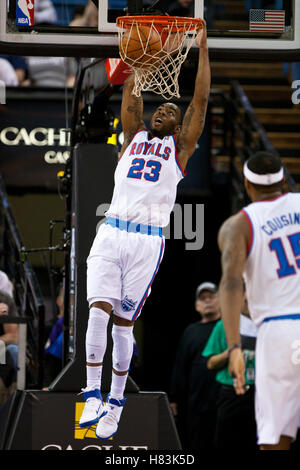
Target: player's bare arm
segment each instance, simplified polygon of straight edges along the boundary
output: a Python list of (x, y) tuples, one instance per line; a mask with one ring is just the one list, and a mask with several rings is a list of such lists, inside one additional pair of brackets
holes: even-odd
[(132, 92), (134, 85), (134, 76), (132, 73), (125, 82), (123, 88), (122, 100), (121, 113), (121, 117), (122, 127), (124, 135), (124, 142), (122, 147), (120, 156), (122, 156), (124, 152), (130, 143), (135, 134), (140, 130), (145, 128), (145, 124), (143, 120), (143, 101), (142, 97), (136, 97)]
[(193, 98), (188, 107), (183, 119), (181, 130), (178, 136), (177, 146), (178, 158), (181, 165), (184, 170), (188, 161), (194, 152), (198, 141), (202, 133), (204, 127), (210, 90), (211, 78), (206, 28), (203, 29), (197, 42), (199, 46), (199, 56), (198, 67)]
[[(228, 347), (240, 344), (240, 315), (242, 310), (244, 298), (243, 279), (243, 273), (247, 256), (247, 249), (250, 237), (248, 224), (244, 215), (240, 213), (226, 220), (219, 231), (218, 242), (221, 253), (222, 275), (219, 291), (222, 317), (227, 339)], [(240, 394), (244, 393), (244, 362), (241, 349), (236, 348), (231, 351), (229, 365), (229, 370), (234, 378), (234, 382), (236, 393)]]
[[(243, 273), (247, 255), (248, 224), (244, 215), (240, 213), (226, 220), (219, 231), (218, 242), (221, 253), (222, 275), (220, 286), (220, 298), (222, 309), (222, 316), (224, 319), (224, 325), (226, 332), (227, 342), (229, 347), (239, 343), (240, 338), (239, 327), (239, 321), (244, 301), (243, 278)], [(229, 328), (226, 329), (227, 318), (229, 318)]]

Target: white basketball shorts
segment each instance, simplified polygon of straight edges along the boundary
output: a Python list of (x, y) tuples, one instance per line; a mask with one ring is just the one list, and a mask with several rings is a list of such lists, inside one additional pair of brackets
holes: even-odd
[(263, 323), (259, 327), (256, 346), (256, 377), (255, 381), (256, 387), (255, 407), (258, 437), (258, 444), (278, 444), (281, 435), (289, 436), (295, 439), (300, 419), (300, 320), (283, 319), (285, 320), (274, 320)]
[(164, 246), (165, 240), (163, 236), (132, 232), (108, 225), (102, 224), (99, 229), (92, 245), (87, 261), (87, 298), (89, 305), (97, 301), (105, 301), (111, 304), (116, 315), (130, 321), (135, 321), (138, 317), (146, 300), (150, 293), (152, 284), (164, 254)]

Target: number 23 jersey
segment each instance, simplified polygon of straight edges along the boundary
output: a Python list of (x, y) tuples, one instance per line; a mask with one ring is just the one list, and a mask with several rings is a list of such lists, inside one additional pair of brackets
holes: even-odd
[(249, 248), (244, 275), (246, 283), (248, 305), (251, 316), (257, 326), (267, 317), (300, 313), (300, 194), (289, 193), (272, 200), (252, 203), (242, 210), (248, 221), (251, 235), (251, 242)]
[(148, 141), (148, 130), (141, 130), (134, 137), (119, 161), (115, 173), (115, 185), (111, 205), (106, 213), (106, 217), (113, 217), (138, 223), (163, 227), (168, 225), (171, 212), (175, 202), (178, 182), (186, 175), (177, 158), (175, 136), (167, 136), (162, 139), (155, 137)]

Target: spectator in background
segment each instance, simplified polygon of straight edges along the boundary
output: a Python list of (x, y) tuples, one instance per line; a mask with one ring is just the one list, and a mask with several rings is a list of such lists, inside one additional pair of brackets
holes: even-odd
[(216, 379), (221, 385), (220, 395), (218, 406), (217, 421), (215, 439), (216, 448), (219, 450), (228, 450), (234, 448), (241, 450), (258, 451), (254, 400), (255, 362), (255, 349), (257, 330), (253, 322), (249, 317), (246, 295), (240, 325), (241, 341), (244, 359), (245, 359), (245, 385), (247, 390), (244, 395), (236, 395), (233, 385), (233, 381), (229, 373), (228, 366), (228, 361), (229, 355), (225, 332), (222, 320), (219, 320), (215, 326), (203, 352), (203, 356), (208, 358), (207, 365), (208, 369), (217, 371)]
[[(2, 406), (16, 389), (18, 356), (18, 325), (7, 323), (0, 323), (0, 407)], [(14, 302), (11, 296), (7, 293), (1, 290), (0, 293), (0, 317), (9, 315), (10, 316), (14, 316), (18, 313)]]
[(70, 26), (85, 27), (98, 27), (98, 10), (94, 3), (90, 0), (89, 0), (87, 6), (86, 6), (82, 15), (76, 18), (74, 18), (70, 24)]
[[(81, 19), (84, 14), (84, 13), (86, 6), (84, 5), (76, 5), (74, 8), (73, 13), (73, 17), (72, 22), (76, 22), (74, 21)], [(70, 25), (71, 27), (71, 22)]]
[(14, 69), (10, 63), (5, 59), (0, 57), (0, 81), (4, 82), (5, 85), (14, 87), (18, 86), (18, 78), (16, 73)]
[(34, 14), (34, 20), (35, 24), (56, 24), (57, 22), (57, 14), (51, 0), (35, 0), (34, 9), (35, 7)]
[(216, 284), (205, 282), (198, 286), (196, 293), (195, 309), (201, 316), (200, 320), (189, 325), (183, 333), (178, 346), (172, 378), (170, 394), (170, 407), (175, 417), (183, 449), (202, 451), (213, 450), (216, 419), (216, 406), (219, 395), (220, 384), (215, 381), (215, 372), (207, 369), (206, 359), (202, 356), (202, 352), (213, 329), (220, 318), (218, 294)]
[(28, 86), (52, 88), (54, 87), (61, 88), (74, 86), (78, 66), (76, 61), (74, 58), (54, 57), (27, 57), (28, 69), (28, 80), (24, 84)]
[[(18, 324), (4, 323), (0, 323), (0, 341), (5, 342), (6, 350), (12, 358), (14, 364), (15, 370), (17, 370), (18, 364)], [(14, 301), (12, 297), (6, 292), (0, 290), (0, 316), (18, 316), (17, 309)]]
[[(52, 88), (62, 88), (66, 87), (70, 88), (74, 87), (78, 67), (76, 58), (31, 56), (26, 58), (28, 69), (28, 79), (22, 84), (25, 86)], [(35, 25), (49, 25), (57, 23), (57, 17), (55, 9), (51, 1), (49, 0), (38, 0), (35, 5)]]
[[(27, 65), (24, 57), (20, 56), (14, 56), (0, 55), (1, 63), (2, 64), (3, 64), (2, 59), (6, 60), (10, 64), (13, 69), (14, 73), (9, 72), (9, 76), (13, 77), (10, 79), (11, 83), (6, 85), (11, 86), (15, 86), (22, 85), (22, 84), (26, 78), (27, 74)], [(2, 75), (2, 65), (0, 65), (0, 78)]]
[(11, 281), (9, 279), (7, 275), (4, 271), (0, 271), (0, 291), (3, 291), (9, 295), (13, 298), (13, 285)]
[[(0, 271), (0, 315), (18, 316), (18, 312), (13, 296), (13, 285), (4, 271)], [(18, 325), (16, 324), (4, 323), (0, 325), (0, 339), (4, 342), (6, 346), (6, 350), (12, 358), (14, 366), (17, 371), (18, 363)]]

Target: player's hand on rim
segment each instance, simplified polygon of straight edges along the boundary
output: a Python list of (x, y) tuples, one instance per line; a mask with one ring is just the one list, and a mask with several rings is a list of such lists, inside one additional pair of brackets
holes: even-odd
[(229, 372), (233, 380), (233, 384), (235, 391), (237, 395), (241, 395), (245, 393), (245, 363), (242, 351), (240, 348), (235, 348), (237, 349), (232, 350), (230, 355), (229, 362)]
[(206, 48), (207, 46), (207, 34), (206, 23), (203, 19), (203, 26), (197, 35), (195, 39), (195, 43), (200, 49), (202, 48)]

